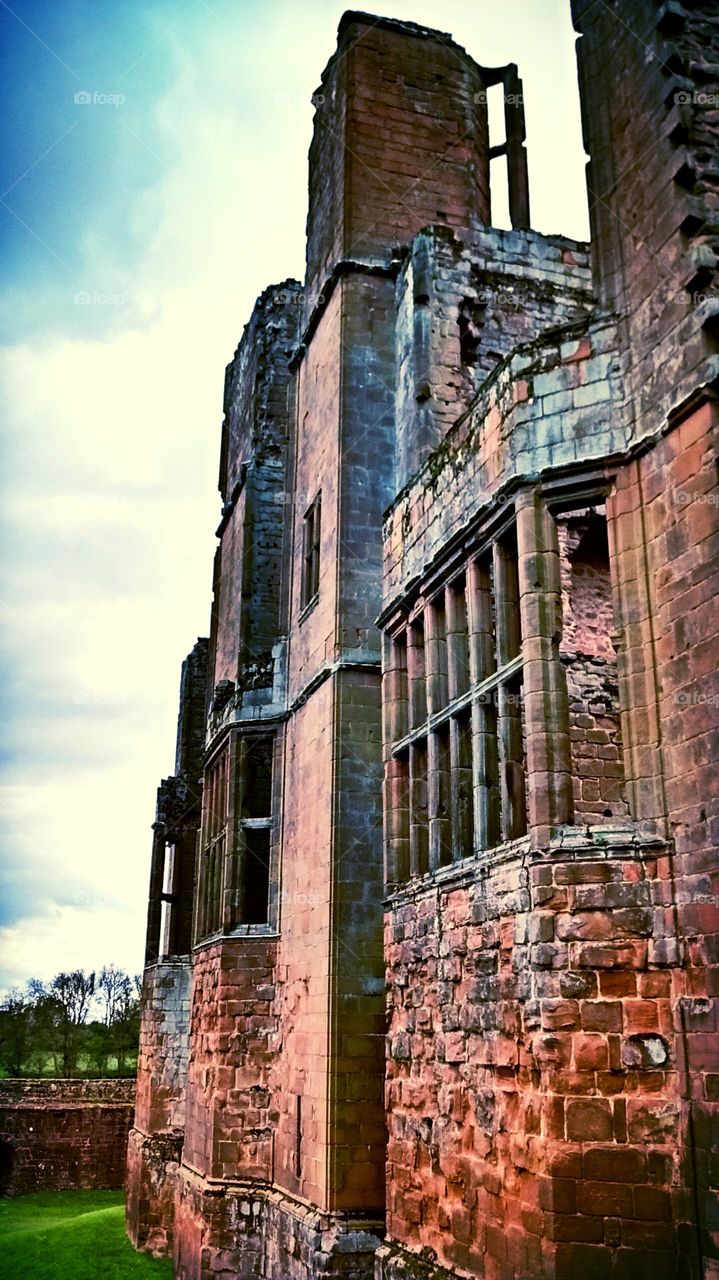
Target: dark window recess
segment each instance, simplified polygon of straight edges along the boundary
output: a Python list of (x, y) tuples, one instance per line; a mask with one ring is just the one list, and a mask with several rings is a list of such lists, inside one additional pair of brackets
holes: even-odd
[(227, 841), (229, 778), (229, 753), (227, 748), (206, 772), (203, 792), (203, 812), (200, 844), (201, 848), (199, 902), (196, 937), (201, 938), (218, 931), (222, 922), (222, 899), (224, 884), (224, 869)]
[(274, 736), (266, 734), (261, 736), (244, 736), (240, 742), (241, 774), (239, 826), (239, 875), (238, 896), (240, 909), (239, 924), (266, 924), (269, 917), (270, 862), (272, 822), (272, 791)]
[(273, 738), (266, 737), (248, 741), (246, 751), (246, 782), (243, 791), (242, 818), (250, 819), (270, 817), (271, 810)]
[(461, 364), (473, 366), (478, 362), (478, 352), (486, 310), (486, 303), (469, 298), (465, 298), (460, 302), (458, 320)]
[(270, 827), (261, 828), (245, 828), (243, 833), (244, 839), (243, 876), (244, 924), (267, 924), (268, 914), (270, 852)]
[(320, 555), (321, 533), (321, 492), (315, 499), (307, 511), (304, 518), (302, 587), (301, 598), (301, 607), (305, 609), (315, 598), (319, 592)]
[(15, 1153), (13, 1147), (4, 1140), (0, 1142), (0, 1195), (5, 1196), (11, 1194), (12, 1187), (15, 1170)]

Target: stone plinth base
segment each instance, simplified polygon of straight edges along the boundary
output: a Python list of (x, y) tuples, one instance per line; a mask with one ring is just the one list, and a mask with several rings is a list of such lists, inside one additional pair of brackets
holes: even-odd
[(457, 1275), (436, 1263), (430, 1255), (432, 1251), (424, 1249), (420, 1255), (409, 1252), (396, 1243), (389, 1243), (381, 1246), (375, 1253), (374, 1266), (374, 1280), (458, 1280)]
[(172, 1252), (174, 1216), (183, 1134), (178, 1130), (149, 1136), (134, 1127), (130, 1133), (128, 1144), (127, 1197), (126, 1220), (128, 1234), (136, 1248), (162, 1257)]
[(280, 1191), (251, 1184), (212, 1184), (185, 1167), (181, 1169), (176, 1209), (174, 1255), (177, 1280), (209, 1280), (221, 1276), (241, 1280), (315, 1280), (316, 1276), (341, 1277), (345, 1280), (373, 1280), (374, 1255), (380, 1243), (382, 1225), (379, 1221), (318, 1212)]

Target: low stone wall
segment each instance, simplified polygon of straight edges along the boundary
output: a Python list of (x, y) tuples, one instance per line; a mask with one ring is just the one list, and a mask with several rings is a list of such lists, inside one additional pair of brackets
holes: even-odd
[(105, 1080), (0, 1079), (0, 1194), (25, 1194), (33, 1191), (112, 1188), (121, 1188), (125, 1181), (127, 1141), (134, 1111), (135, 1079)]

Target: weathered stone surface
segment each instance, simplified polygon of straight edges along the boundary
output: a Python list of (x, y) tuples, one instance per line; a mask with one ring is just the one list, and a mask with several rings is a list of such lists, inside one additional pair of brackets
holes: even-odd
[(132, 1080), (1, 1079), (0, 1087), (0, 1194), (27, 1194), (35, 1191), (116, 1188), (125, 1186), (128, 1136), (132, 1122), (136, 1083)]

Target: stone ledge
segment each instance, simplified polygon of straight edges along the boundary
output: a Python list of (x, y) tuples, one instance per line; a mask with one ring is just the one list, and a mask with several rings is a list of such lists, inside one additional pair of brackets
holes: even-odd
[[(395, 1243), (388, 1243), (380, 1246), (375, 1255), (375, 1263), (374, 1280), (463, 1280), (471, 1273), (450, 1271), (434, 1261), (428, 1256), (423, 1257)], [(431, 1250), (423, 1249), (422, 1254), (431, 1255)]]
[(388, 894), (384, 901), (385, 910), (390, 911), (434, 890), (450, 890), (471, 884), (501, 865), (514, 862), (533, 863), (549, 860), (607, 859), (630, 856), (639, 857), (646, 853), (654, 854), (668, 848), (668, 843), (660, 835), (642, 828), (638, 823), (588, 826), (566, 826), (554, 835), (546, 847), (531, 848), (529, 836), (469, 855), (460, 861), (434, 870), (415, 878)]

